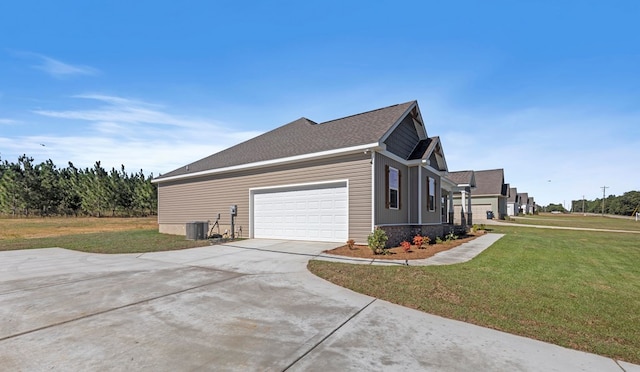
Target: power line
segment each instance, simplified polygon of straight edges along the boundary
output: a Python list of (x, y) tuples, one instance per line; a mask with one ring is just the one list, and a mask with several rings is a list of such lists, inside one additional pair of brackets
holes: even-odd
[(603, 190), (602, 208), (602, 216), (604, 216), (605, 204), (605, 193), (607, 188), (609, 188), (608, 186), (604, 186), (600, 188)]

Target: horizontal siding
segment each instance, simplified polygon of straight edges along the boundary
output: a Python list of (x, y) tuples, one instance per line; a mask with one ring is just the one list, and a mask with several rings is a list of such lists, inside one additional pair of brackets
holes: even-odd
[(360, 153), (351, 155), (251, 170), (178, 181), (160, 183), (158, 189), (158, 220), (161, 225), (177, 225), (192, 221), (215, 221), (217, 213), (221, 214), (221, 232), (229, 228), (230, 222), (229, 207), (234, 204), (238, 206), (238, 214), (235, 220), (236, 228), (242, 227), (244, 237), (248, 237), (250, 233), (249, 228), (250, 188), (256, 188), (340, 180), (349, 180), (349, 236), (359, 242), (364, 242), (371, 229), (371, 168), (369, 155)]

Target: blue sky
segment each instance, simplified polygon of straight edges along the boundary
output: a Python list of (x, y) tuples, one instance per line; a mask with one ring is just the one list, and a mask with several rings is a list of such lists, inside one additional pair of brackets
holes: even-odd
[(33, 1), (25, 0), (0, 4), (0, 158), (14, 163), (23, 152), (41, 162), (49, 158), (60, 167), (71, 161), (78, 167), (91, 167), (98, 159), (106, 169), (124, 164), (129, 171), (166, 172), (303, 116), (318, 122), (417, 99), (430, 136), (440, 135), (450, 171), (504, 168), (507, 183), (535, 197), (538, 204), (566, 203), (573, 199), (602, 197), (601, 186), (608, 186), (607, 194), (619, 194), (640, 188), (640, 1), (331, 1)]

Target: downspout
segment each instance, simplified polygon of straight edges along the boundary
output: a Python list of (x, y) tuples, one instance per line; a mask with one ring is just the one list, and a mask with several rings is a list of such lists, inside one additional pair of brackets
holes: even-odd
[(418, 224), (422, 225), (422, 210), (423, 212), (422, 203), (422, 189), (423, 191), (422, 184), (423, 179), (422, 174), (422, 168), (421, 164), (418, 168), (418, 176), (419, 180), (418, 185)]
[(376, 217), (376, 189), (375, 184), (376, 186), (375, 167), (375, 151), (371, 151), (371, 158), (370, 162), (371, 166), (371, 231), (374, 231), (375, 227)]

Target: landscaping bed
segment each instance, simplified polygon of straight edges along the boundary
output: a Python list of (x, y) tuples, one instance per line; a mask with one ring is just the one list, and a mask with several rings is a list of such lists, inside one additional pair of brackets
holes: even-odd
[(405, 252), (402, 246), (389, 248), (386, 254), (374, 254), (372, 250), (366, 245), (355, 245), (352, 247), (345, 245), (329, 250), (324, 251), (324, 253), (349, 257), (372, 259), (407, 260), (428, 258), (440, 252), (445, 251), (472, 240), (484, 234), (484, 230), (480, 230), (469, 234), (454, 240), (445, 241), (438, 243), (433, 242), (430, 244), (426, 244), (421, 248), (415, 245), (411, 245), (409, 251)]

